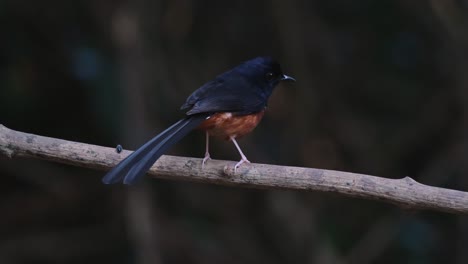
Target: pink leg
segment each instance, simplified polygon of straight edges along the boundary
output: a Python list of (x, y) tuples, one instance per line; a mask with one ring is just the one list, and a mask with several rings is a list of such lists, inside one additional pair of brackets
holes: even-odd
[(236, 172), (237, 168), (242, 164), (245, 162), (250, 163), (250, 162), (243, 153), (241, 149), (235, 139), (235, 137), (230, 137), (230, 140), (233, 142), (241, 156), (241, 160), (236, 164), (234, 168), (234, 172)]
[(211, 159), (209, 152), (209, 134), (210, 133), (206, 132), (206, 146), (205, 157), (203, 158), (202, 165), (202, 169), (204, 169), (205, 163), (209, 160)]

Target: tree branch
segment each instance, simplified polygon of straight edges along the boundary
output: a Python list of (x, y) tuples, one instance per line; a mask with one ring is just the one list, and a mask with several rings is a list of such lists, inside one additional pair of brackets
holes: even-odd
[[(429, 186), (421, 184), (408, 177), (401, 179), (390, 179), (361, 174), (319, 169), (258, 164), (247, 164), (242, 166), (234, 173), (233, 166), (234, 162), (215, 160), (210, 160), (202, 171), (201, 166), (201, 159), (170, 156), (165, 155), (160, 158), (151, 169), (148, 174), (156, 178), (188, 181), (255, 188), (299, 190), (306, 190), (338, 193), (353, 197), (359, 197), (387, 202), (411, 209), (429, 209), (446, 212), (468, 214), (468, 192), (459, 191)], [(9, 157), (25, 157), (36, 158), (88, 168), (99, 169), (110, 169), (131, 152), (123, 151), (119, 154), (112, 148), (98, 146), (29, 134), (12, 130), (0, 124), (0, 153)]]

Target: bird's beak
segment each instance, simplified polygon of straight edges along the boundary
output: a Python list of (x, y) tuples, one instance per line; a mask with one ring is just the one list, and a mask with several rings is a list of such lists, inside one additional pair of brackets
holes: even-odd
[(295, 82), (296, 80), (294, 78), (284, 74), (283, 75), (281, 79), (281, 81), (293, 81)]

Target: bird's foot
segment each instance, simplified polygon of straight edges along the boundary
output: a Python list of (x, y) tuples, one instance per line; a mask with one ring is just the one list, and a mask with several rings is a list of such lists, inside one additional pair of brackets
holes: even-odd
[(242, 159), (234, 166), (234, 173), (236, 173), (237, 169), (238, 168), (244, 163), (250, 163), (250, 161), (245, 157), (247, 156), (242, 155)]
[(208, 160), (212, 160), (211, 159), (209, 152), (206, 152), (202, 162), (202, 170), (203, 170), (205, 165)]

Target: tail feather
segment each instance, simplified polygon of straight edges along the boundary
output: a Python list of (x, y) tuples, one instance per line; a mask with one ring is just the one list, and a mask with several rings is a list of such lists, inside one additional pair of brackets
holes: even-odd
[(180, 120), (164, 131), (153, 138), (123, 160), (103, 177), (102, 181), (106, 184), (111, 184), (119, 182), (124, 177), (124, 183), (131, 184), (137, 181), (140, 177), (144, 175), (157, 159), (170, 147), (181, 139), (200, 124), (201, 122), (205, 120), (208, 115), (193, 115)]
[(160, 139), (166, 135), (171, 131), (179, 126), (185, 119), (181, 119), (170, 127), (153, 138), (128, 156), (117, 165), (104, 176), (102, 180), (104, 184), (111, 184), (116, 183), (122, 179), (126, 175), (133, 165), (134, 165), (149, 151), (156, 146)]
[(131, 184), (135, 183), (138, 179), (142, 177), (162, 154), (169, 148), (184, 137), (191, 131), (198, 126), (201, 122), (205, 120), (207, 116), (201, 115), (197, 116), (192, 116), (186, 120), (177, 128), (172, 132), (160, 140), (159, 143), (142, 158), (141, 158), (139, 162), (133, 166), (127, 174), (124, 179), (124, 184)]

